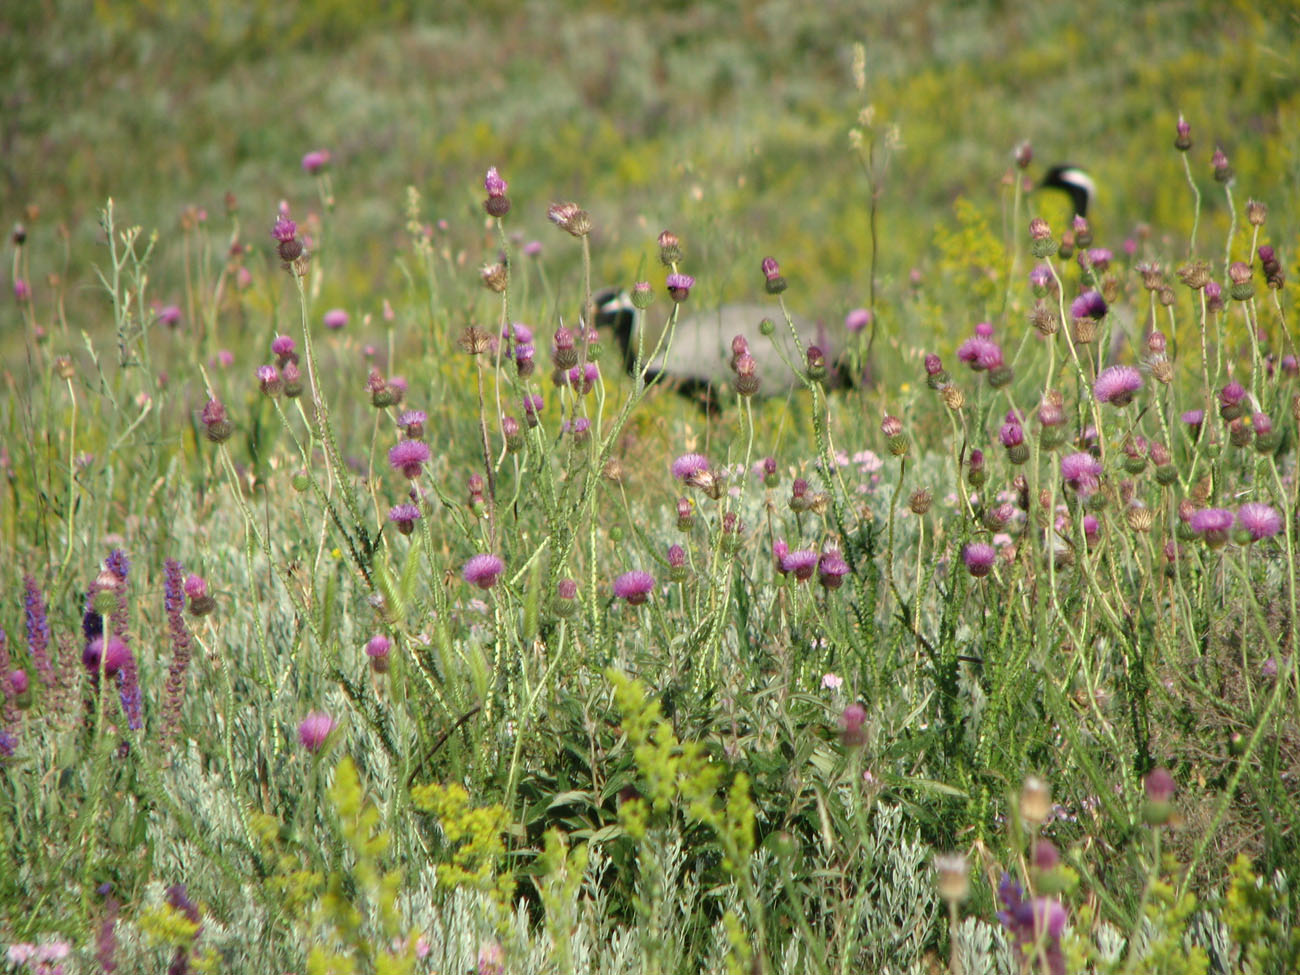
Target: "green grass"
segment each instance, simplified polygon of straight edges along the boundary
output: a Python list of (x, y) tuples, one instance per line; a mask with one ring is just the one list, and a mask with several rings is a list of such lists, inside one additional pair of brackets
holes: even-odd
[[(18, 12), (0, 42), (5, 84), (3, 214), (28, 234), (9, 254), (33, 298), (3, 301), (4, 633), (31, 689), (0, 679), (14, 755), (0, 765), (0, 940), (69, 939), (69, 971), (161, 969), (178, 957), (200, 971), (492, 971), (498, 944), (508, 971), (1017, 971), (1015, 938), (995, 920), (1002, 874), (1066, 909), (1070, 929), (1032, 947), (1075, 971), (1287, 971), (1296, 959), (1297, 799), (1296, 375), (1292, 374), (1296, 211), (1294, 17), (1188, 4), (1067, 14), (1063, 8), (807, 5), (441, 7), (436, 19), (397, 4), (365, 21), (350, 6), (64, 4)], [(762, 295), (761, 257), (780, 259), (790, 310), (835, 322), (876, 294), (875, 386), (747, 403), (728, 396), (719, 415), (621, 374), (615, 349), (590, 347), (604, 378), (587, 397), (550, 385), (550, 341), (595, 285), (652, 281), (658, 318), (672, 316), (654, 239), (665, 227), (680, 234), (696, 284), (684, 312)], [(1115, 260), (1095, 276), (1056, 258), (1057, 295), (1031, 290), (1028, 218), (1054, 201), (1016, 191), (1011, 152), (1025, 138), (1036, 147), (1029, 178), (1056, 159), (1086, 164), (1101, 185), (1093, 229)], [(91, 600), (134, 653), (143, 721), (134, 729), (114, 676), (82, 667), (88, 590), (108, 588)], [(1240, 505), (1269, 502), (1284, 519), (1276, 537), (1210, 546), (1187, 524), (1191, 509)], [(387, 460), (405, 406), (428, 412), (415, 533), (400, 535), (387, 516), (413, 487)], [(1144, 365), (1144, 388), (1127, 408), (1096, 403), (1091, 388), (1117, 328), (1130, 330), (1119, 361)], [(1036, 303), (1060, 316), (1091, 285), (1113, 306), (1093, 344), (1068, 323), (1049, 342), (1027, 324)], [(470, 326), (492, 335), (507, 321), (534, 328), (537, 375), (462, 347)], [(259, 393), (255, 373), (276, 334), (294, 338), (306, 392), (296, 399)], [(792, 550), (841, 551), (853, 569), (840, 589), (794, 579), (772, 554), (782, 541)], [(281, 269), (269, 231), (282, 198), (312, 245), (301, 277)], [(1014, 374), (972, 373), (954, 351), (988, 320)], [(206, 579), (216, 611), (182, 618), (168, 559)], [(944, 903), (930, 861), (954, 850), (971, 864), (969, 900)], [(47, 682), (24, 603), (25, 576), (48, 606), (54, 676)], [(594, 232), (580, 242), (547, 223), (546, 204), (569, 198), (591, 211)], [(1104, 469), (1095, 495), (1062, 484), (1061, 456), (1091, 450)], [(1218, 313), (1173, 273), (1198, 258), (1226, 294)], [(1232, 378), (1273, 425), (1220, 416), (1218, 392)], [(500, 225), (483, 215), (483, 171), (495, 164), (514, 204)], [(1062, 394), (1065, 443), (1042, 439), (1036, 411), (1047, 389)], [(674, 457), (705, 453), (720, 489), (673, 480)], [(502, 580), (481, 591), (460, 578), (480, 551), (504, 558)], [(658, 579), (645, 606), (616, 598), (613, 579), (637, 569)], [(318, 752), (298, 743), (298, 722), (320, 709), (338, 725)], [(1043, 824), (1020, 794), (1028, 775), (1047, 781), (1056, 813)], [(998, 440), (1008, 410), (1022, 416), (1029, 455), (1018, 463)], [(1178, 784), (1171, 811), (1150, 803), (1142, 781), (1163, 766)], [(504, 296), (483, 288), (478, 270), (507, 252), (512, 274)], [(398, 374), (409, 383), (401, 406), (376, 407), (367, 388)], [(1228, 297), (1227, 263), (1254, 260), (1253, 296)], [(1270, 289), (1256, 259), (1258, 244), (1276, 246), (1289, 280)], [(994, 541), (999, 555), (985, 578), (967, 572), (964, 547)], [(1159, 261), (1171, 287), (1168, 304), (1143, 287), (1138, 261)], [(231, 436), (216, 444), (201, 411), (213, 395), (226, 405)], [(1191, 181), (1172, 142), (1179, 111), (1192, 122)], [(1145, 343), (1151, 320), (1169, 336), (1169, 383)], [(391, 669), (374, 671), (363, 647), (378, 632), (393, 641)], [(1208, 162), (1215, 143), (1229, 152), (1236, 182), (1216, 185)], [(541, 428), (526, 428), (520, 397), (545, 394)], [(333, 155), (319, 180), (298, 163), (315, 147)], [(949, 378), (926, 383), (927, 352), (940, 353)], [(130, 558), (125, 580), (102, 574), (115, 550)], [(181, 307), (177, 328), (157, 322), (153, 302)], [(1190, 437), (1179, 415), (1200, 406), (1209, 419)], [(521, 447), (507, 450), (502, 419), (524, 426)], [(1261, 227), (1246, 221), (1247, 197), (1269, 206)], [(593, 425), (585, 443), (561, 428), (580, 416)], [(862, 42), (865, 86), (855, 89), (853, 42)], [(350, 313), (344, 330), (322, 327), (329, 308)], [(1054, 867), (1033, 846), (1045, 837), (1061, 851)], [(682, 546), (686, 571), (673, 577), (668, 546)], [(1168, 477), (1145, 444), (1169, 448)]]

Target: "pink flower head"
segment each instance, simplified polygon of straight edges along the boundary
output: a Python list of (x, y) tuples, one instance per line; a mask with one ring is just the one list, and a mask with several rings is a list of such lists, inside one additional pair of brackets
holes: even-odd
[(1091, 318), (1099, 321), (1107, 313), (1107, 303), (1101, 294), (1094, 290), (1089, 290), (1076, 297), (1071, 305), (1071, 316), (1075, 319)]
[(988, 575), (997, 557), (997, 552), (993, 545), (981, 542), (972, 542), (965, 546), (962, 553), (963, 560), (968, 570), (973, 577), (980, 578)]
[(365, 647), (365, 652), (368, 657), (373, 658), (385, 658), (389, 655), (391, 648), (391, 642), (388, 637), (382, 634), (378, 634), (370, 638)]
[(613, 583), (613, 593), (615, 598), (624, 599), (631, 605), (640, 605), (646, 603), (654, 585), (654, 578), (649, 572), (637, 570), (620, 575)]
[(282, 359), (296, 358), (296, 345), (294, 341), (291, 337), (284, 335), (279, 335), (274, 338), (271, 344), (271, 351), (277, 358)]
[(285, 214), (281, 213), (277, 217), (273, 226), (272, 238), (281, 243), (285, 243), (295, 240), (297, 228), (296, 223)]
[(327, 166), (331, 160), (331, 155), (328, 150), (314, 150), (307, 153), (302, 157), (301, 164), (303, 169), (310, 174), (315, 174), (319, 172)]
[(821, 677), (821, 688), (831, 690), (838, 690), (843, 684), (843, 678), (832, 672), (828, 672)]
[(326, 328), (333, 330), (338, 330), (344, 328), (348, 323), (349, 317), (347, 312), (343, 309), (335, 308), (326, 312), (323, 318), (323, 322)]
[(819, 556), (817, 552), (812, 550), (799, 550), (787, 553), (780, 559), (782, 571), (794, 575), (797, 582), (804, 582), (810, 579), (817, 566)]
[(841, 740), (844, 745), (854, 747), (863, 745), (866, 741), (866, 732), (863, 728), (868, 714), (861, 704), (855, 703), (847, 706), (843, 711), (840, 718)]
[(1229, 532), (1234, 522), (1234, 515), (1230, 510), (1215, 508), (1196, 510), (1189, 519), (1189, 526), (1196, 534), (1201, 535), (1208, 545), (1213, 548), (1222, 547), (1229, 539)]
[(506, 193), (508, 189), (508, 183), (499, 174), (497, 167), (493, 166), (487, 170), (484, 182), (485, 190), (490, 198), (496, 198), (503, 197)]
[(106, 642), (104, 636), (97, 637), (88, 644), (83, 652), (83, 664), (88, 671), (97, 674), (101, 666), (101, 658), (104, 673), (109, 676), (117, 674), (131, 660), (131, 652), (126, 643), (119, 637), (113, 634)]
[(854, 334), (861, 332), (872, 323), (874, 316), (870, 310), (863, 308), (856, 308), (847, 313), (844, 324), (847, 331)]
[(298, 737), (300, 744), (310, 752), (314, 754), (320, 751), (329, 736), (336, 726), (335, 720), (325, 712), (313, 711), (308, 713), (298, 726)]
[(684, 481), (709, 469), (709, 461), (702, 455), (695, 453), (689, 453), (679, 457), (673, 462), (671, 470), (674, 478)]
[(987, 371), (1001, 366), (1005, 363), (1001, 346), (989, 338), (978, 335), (963, 342), (956, 352), (959, 360), (967, 363), (975, 371)]
[(1100, 486), (1100, 476), (1103, 470), (1101, 463), (1088, 452), (1079, 452), (1064, 456), (1061, 461), (1061, 474), (1064, 482), (1080, 496), (1090, 496)]
[(476, 555), (467, 561), (462, 570), (462, 575), (465, 581), (484, 590), (491, 589), (497, 582), (505, 567), (503, 560), (499, 556), (484, 553)]
[(171, 304), (159, 308), (156, 314), (156, 319), (158, 323), (169, 327), (175, 327), (180, 321), (182, 312), (176, 304)]
[(430, 450), (427, 444), (419, 440), (408, 439), (400, 442), (391, 448), (388, 455), (389, 462), (393, 469), (400, 472), (409, 479), (414, 479), (421, 474), (423, 464), (430, 460)]
[(206, 598), (208, 594), (208, 589), (206, 581), (198, 575), (191, 573), (184, 579), (183, 586), (183, 590), (187, 598), (192, 601)]
[(1112, 404), (1117, 407), (1125, 406), (1132, 401), (1134, 393), (1142, 388), (1143, 380), (1140, 371), (1132, 366), (1116, 365), (1103, 369), (1096, 379), (1094, 385), (1094, 396), (1099, 402)]
[(1237, 512), (1237, 523), (1243, 531), (1249, 535), (1251, 541), (1258, 541), (1277, 535), (1284, 527), (1283, 517), (1276, 509), (1265, 503), (1252, 502), (1241, 505)]
[(666, 285), (672, 299), (677, 302), (684, 301), (689, 295), (690, 289), (696, 284), (693, 276), (680, 273), (672, 273), (667, 276)]
[(843, 579), (850, 572), (850, 567), (838, 550), (830, 550), (823, 553), (819, 560), (818, 567), (819, 581), (822, 586), (828, 589), (838, 589), (843, 583)]

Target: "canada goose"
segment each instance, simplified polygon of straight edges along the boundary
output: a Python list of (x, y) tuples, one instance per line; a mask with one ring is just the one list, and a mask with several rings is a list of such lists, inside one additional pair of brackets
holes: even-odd
[[(738, 376), (732, 365), (736, 336), (743, 338), (754, 361), (759, 396), (782, 395), (800, 386), (808, 368), (807, 351), (813, 345), (823, 352), (829, 385), (845, 379), (837, 361), (843, 350), (842, 340), (835, 342), (824, 325), (793, 317), (801, 348), (797, 349), (778, 305), (753, 303), (724, 305), (710, 311), (680, 311), (671, 345), (649, 364), (648, 376), (661, 376), (683, 395), (712, 402), (721, 388), (734, 387)], [(641, 339), (639, 322), (646, 322), (646, 315), (637, 309), (626, 291), (608, 290), (595, 294), (596, 326), (612, 328), (629, 374), (635, 374), (638, 352), (649, 359), (665, 329), (667, 312), (660, 310)], [(770, 337), (763, 335), (759, 324), (766, 318), (775, 324)]]
[(1074, 215), (1086, 218), (1090, 204), (1095, 193), (1095, 184), (1089, 175), (1079, 167), (1068, 164), (1051, 166), (1039, 187), (1045, 189), (1057, 189), (1069, 194), (1074, 210)]

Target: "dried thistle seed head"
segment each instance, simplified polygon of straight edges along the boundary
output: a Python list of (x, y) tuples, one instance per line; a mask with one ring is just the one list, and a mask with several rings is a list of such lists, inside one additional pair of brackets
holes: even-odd
[(1030, 776), (1023, 782), (1019, 804), (1020, 814), (1023, 820), (1035, 826), (1040, 826), (1046, 821), (1051, 812), (1051, 796), (1050, 789), (1046, 782), (1037, 776)]
[(1176, 275), (1184, 285), (1194, 290), (1199, 290), (1205, 287), (1210, 281), (1210, 270), (1207, 262), (1198, 260), (1181, 266), (1176, 270)]
[(481, 279), (485, 287), (494, 292), (501, 293), (505, 291), (508, 283), (508, 267), (503, 263), (498, 263), (483, 266), (480, 270)]
[(469, 355), (479, 355), (490, 350), (492, 343), (492, 334), (476, 325), (470, 325), (464, 329), (458, 339), (458, 346)]

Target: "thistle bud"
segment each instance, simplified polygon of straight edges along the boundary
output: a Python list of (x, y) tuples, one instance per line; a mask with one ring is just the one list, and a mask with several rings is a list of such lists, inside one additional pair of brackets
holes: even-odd
[(1184, 152), (1189, 151), (1193, 144), (1190, 134), (1190, 125), (1181, 114), (1176, 125), (1176, 136), (1174, 142), (1174, 147), (1178, 150)]
[(683, 259), (683, 251), (679, 238), (673, 232), (665, 230), (658, 237), (661, 263), (669, 267), (674, 266)]

